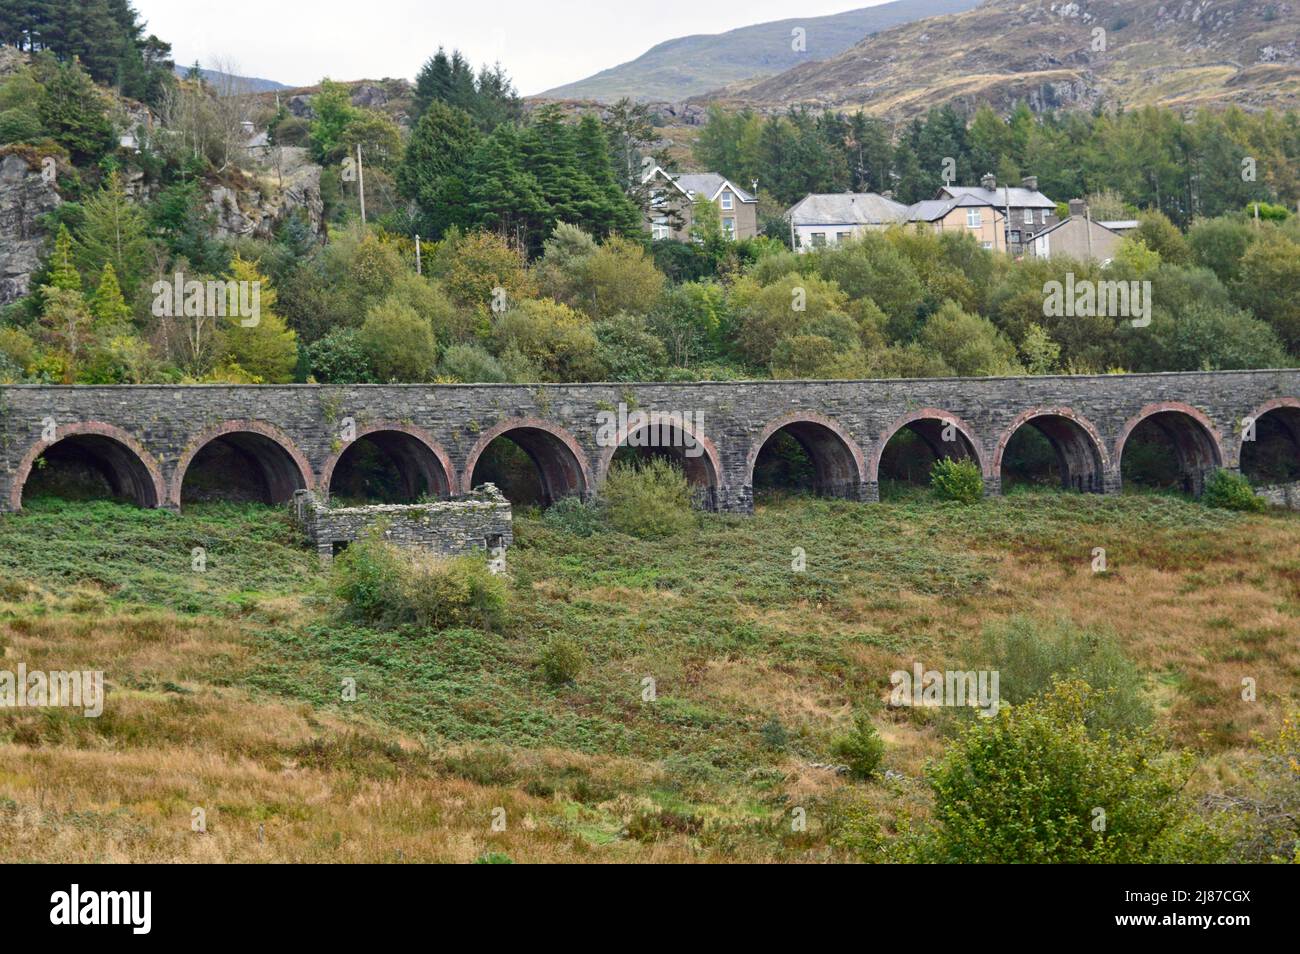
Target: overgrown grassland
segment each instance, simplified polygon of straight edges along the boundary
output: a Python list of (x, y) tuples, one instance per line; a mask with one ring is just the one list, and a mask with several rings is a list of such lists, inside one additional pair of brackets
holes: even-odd
[[(38, 502), (22, 514), (0, 517), (0, 640), (6, 669), (104, 669), (110, 692), (102, 718), (56, 709), (0, 711), (0, 858), (7, 860), (472, 860), (498, 852), (516, 860), (811, 860), (880, 856), (860, 821), (873, 812), (891, 840), (929, 815), (924, 763), (943, 749), (953, 718), (883, 707), (893, 669), (979, 667), (981, 629), (1016, 617), (1112, 632), (1142, 671), (1160, 729), (1202, 758), (1193, 786), (1208, 793), (1236, 785), (1253, 756), (1255, 733), (1270, 733), (1300, 696), (1300, 519), (1291, 514), (1235, 515), (1171, 497), (1024, 493), (967, 507), (917, 499), (871, 506), (799, 498), (772, 503), (751, 519), (699, 515), (690, 531), (650, 543), (607, 532), (581, 538), (522, 514), (510, 558), (512, 618), (500, 632), (379, 630), (346, 623), (313, 554), (300, 547), (285, 513), (254, 506), (193, 506), (182, 516), (109, 504)], [(853, 782), (833, 768), (832, 741), (866, 705), (886, 742), (887, 781)], [(583, 665), (575, 680), (556, 686), (540, 664), (549, 644), (563, 637), (580, 648)], [(804, 807), (809, 828), (792, 832), (789, 811)], [(1241, 701), (1244, 677), (1258, 682), (1258, 702)], [(192, 809), (206, 810), (207, 834), (191, 831)], [(1095, 547), (1105, 548), (1108, 573), (1091, 571)], [(494, 808), (506, 809), (506, 831), (491, 831)], [(340, 698), (346, 679), (356, 680), (356, 702)], [(795, 548), (806, 553), (806, 571), (792, 572)], [(205, 571), (193, 570), (193, 548), (204, 548)], [(642, 701), (648, 676), (657, 698)]]

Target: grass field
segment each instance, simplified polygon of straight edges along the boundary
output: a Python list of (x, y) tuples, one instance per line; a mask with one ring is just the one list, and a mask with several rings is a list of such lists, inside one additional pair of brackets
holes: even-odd
[[(892, 670), (980, 667), (983, 630), (1013, 621), (1110, 633), (1139, 668), (1160, 730), (1199, 759), (1189, 787), (1212, 803), (1244, 785), (1261, 736), (1272, 735), (1300, 698), (1300, 514), (1237, 515), (1166, 495), (1099, 497), (1044, 492), (1015, 494), (966, 507), (921, 498), (870, 506), (799, 498), (774, 500), (751, 518), (700, 515), (689, 532), (651, 543), (608, 532), (580, 538), (530, 514), (517, 515), (509, 622), (499, 632), (375, 630), (346, 621), (314, 554), (301, 547), (285, 512), (252, 505), (194, 505), (183, 516), (107, 503), (34, 502), (23, 514), (0, 516), (0, 640), (5, 668), (104, 670), (109, 696), (99, 719), (64, 709), (0, 709), (0, 859), (8, 861), (822, 861), (889, 857), (891, 850), (862, 835), (864, 817), (878, 819), (891, 845), (926, 823), (931, 806), (925, 764), (943, 750), (952, 727), (932, 711), (885, 708)], [(885, 779), (858, 783), (836, 769), (831, 743), (866, 706), (886, 743)], [(557, 686), (546, 680), (540, 660), (558, 638), (579, 646), (584, 664), (575, 681)], [(1258, 700), (1242, 701), (1242, 678), (1257, 680)], [(1095, 547), (1106, 549), (1107, 573), (1092, 572)], [(792, 809), (805, 809), (807, 830), (791, 830)], [(795, 547), (806, 552), (806, 571), (791, 570)], [(343, 701), (344, 680), (355, 680), (356, 701)], [(205, 570), (193, 569), (193, 548), (204, 548)], [(194, 832), (195, 809), (202, 809), (206, 832)]]

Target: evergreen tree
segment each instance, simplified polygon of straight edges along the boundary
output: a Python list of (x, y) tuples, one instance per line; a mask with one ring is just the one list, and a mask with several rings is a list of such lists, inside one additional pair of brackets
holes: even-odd
[(83, 222), (77, 233), (76, 262), (85, 274), (94, 275), (106, 264), (110, 264), (125, 294), (132, 297), (153, 261), (152, 246), (147, 236), (148, 226), (144, 212), (127, 198), (118, 172), (112, 171), (101, 189), (85, 203)]
[(639, 236), (642, 230), (642, 212), (621, 188), (611, 165), (605, 133), (598, 119), (590, 112), (581, 118), (575, 132), (575, 147), (579, 170), (593, 183), (598, 195), (598, 205), (588, 224), (596, 234), (603, 235), (618, 233), (628, 236)]
[(124, 299), (112, 262), (105, 262), (103, 267), (98, 285), (90, 303), (90, 311), (97, 329), (112, 329), (125, 324), (130, 319), (130, 310)]
[(42, 126), (55, 141), (67, 148), (77, 164), (92, 164), (99, 161), (114, 145), (112, 128), (108, 117), (107, 104), (88, 73), (75, 61), (60, 63), (48, 57), (38, 57), (36, 64), (37, 77), (43, 87), (37, 111)]
[(468, 190), (466, 176), (471, 157), (480, 139), (469, 113), (435, 101), (427, 109), (414, 130), (395, 180), (402, 195), (416, 203), (420, 213), (421, 233), (438, 239), (452, 225), (465, 224), (467, 217)]
[(523, 167), (520, 131), (512, 124), (502, 124), (478, 144), (469, 162), (468, 192), (472, 223), (514, 238), (524, 248), (541, 241), (543, 225), (547, 217), (548, 208), (536, 179)]

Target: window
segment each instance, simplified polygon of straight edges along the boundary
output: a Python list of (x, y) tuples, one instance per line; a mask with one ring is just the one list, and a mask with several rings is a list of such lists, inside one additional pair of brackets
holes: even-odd
[(1023, 223), (1031, 226), (1034, 222), (1034, 214), (1033, 209), (1027, 208), (1023, 210)]
[(836, 236), (836, 243), (840, 245), (844, 244), (850, 241), (852, 237), (852, 232), (838, 232)]
[(981, 210), (977, 208), (969, 208), (966, 213), (967, 219), (967, 226), (970, 228), (980, 228), (982, 224)]
[(661, 216), (654, 219), (652, 225), (652, 238), (655, 240), (666, 240), (671, 238), (672, 232), (671, 227), (666, 216)]
[(1009, 233), (1009, 241), (1014, 244), (1019, 244), (1021, 241), (1021, 232), (1017, 230), (1014, 230)]
[(727, 237), (734, 239), (736, 236), (736, 219), (733, 217), (722, 217), (722, 223), (723, 231), (729, 236)]
[(823, 247), (827, 244), (826, 239), (826, 233), (822, 232), (815, 232), (811, 234), (812, 247)]
[(729, 190), (725, 190), (721, 193), (720, 202), (720, 208), (723, 210), (732, 210), (734, 207), (734, 196)]

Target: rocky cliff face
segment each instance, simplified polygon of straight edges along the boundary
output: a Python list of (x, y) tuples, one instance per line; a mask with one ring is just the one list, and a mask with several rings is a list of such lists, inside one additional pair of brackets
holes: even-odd
[(57, 208), (62, 200), (48, 175), (42, 175), (41, 161), (16, 153), (0, 155), (0, 305), (5, 305), (27, 294), (30, 289), (30, 277), (37, 267), (48, 236), (38, 220)]
[(298, 147), (268, 148), (254, 157), (253, 170), (248, 182), (237, 188), (229, 185), (216, 185), (209, 190), (208, 211), (213, 215), (216, 235), (222, 238), (245, 236), (270, 239), (277, 225), (296, 212), (303, 213), (316, 234), (324, 231), (324, 207), (320, 189), (321, 167), (309, 161), (306, 149)]

